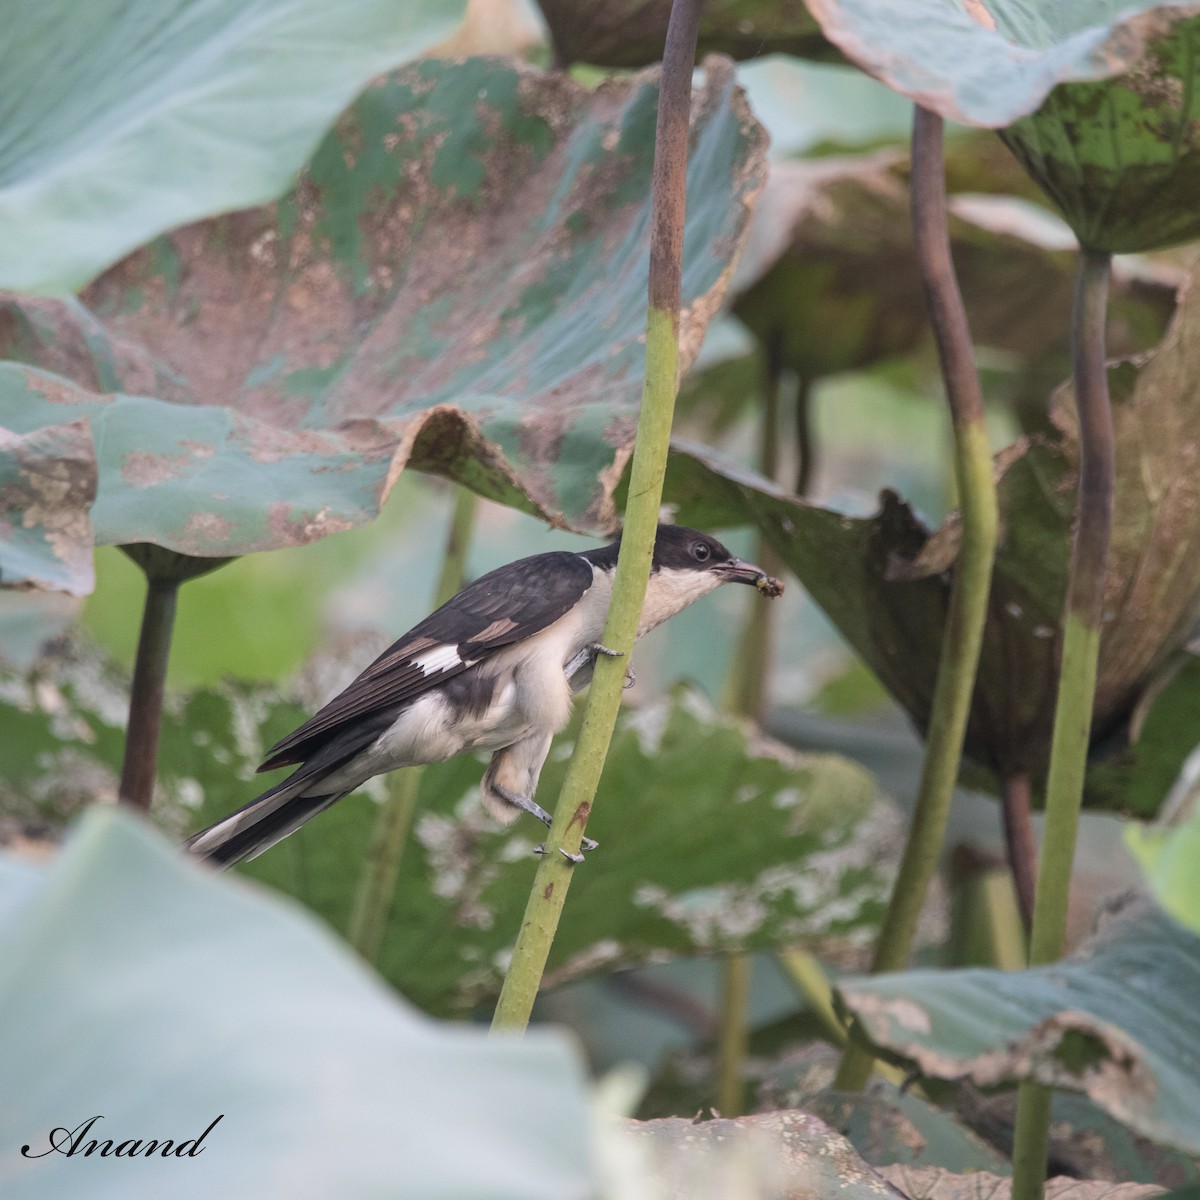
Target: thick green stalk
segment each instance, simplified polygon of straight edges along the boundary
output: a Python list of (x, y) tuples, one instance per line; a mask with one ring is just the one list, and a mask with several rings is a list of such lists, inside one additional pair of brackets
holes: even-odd
[[(722, 1116), (730, 1118), (742, 1115), (744, 1102), (745, 1059), (749, 1048), (749, 1025), (748, 1012), (752, 961), (749, 954), (736, 952), (723, 956), (719, 962), (721, 985), (717, 1046), (717, 1107)], [(726, 707), (734, 714), (761, 724), (767, 699), (774, 605), (751, 604), (729, 672)], [(775, 480), (779, 470), (779, 416), (783, 374), (779, 339), (777, 335), (766, 348), (766, 364), (760, 425), (759, 470), (764, 478)], [(771, 576), (782, 573), (782, 562), (760, 534), (755, 559)]]
[[(373, 827), (371, 843), (359, 882), (347, 931), (347, 939), (364, 959), (373, 962), (377, 959), (387, 925), (399, 875), (400, 866), (415, 811), (423, 770), (419, 766), (388, 776), (388, 791)], [(456, 492), (439, 581), (435, 593), (434, 608), (439, 607), (462, 589), (466, 575), (466, 558), (477, 508), (477, 496), (461, 486)]]
[(701, 0), (673, 0), (662, 68), (654, 166), (645, 379), (618, 564), (603, 643), (625, 656), (622, 660), (601, 656), (595, 666), (580, 733), (556, 809), (493, 1020), (493, 1030), (523, 1030), (527, 1025), (562, 911), (574, 867), (558, 850), (577, 854), (614, 729), (628, 657), (632, 650), (650, 571), (677, 387), (679, 317), (691, 88)]
[[(1093, 709), (1103, 611), (1105, 572), (1111, 535), (1115, 453), (1105, 360), (1105, 329), (1110, 255), (1085, 248), (1081, 251), (1073, 318), (1073, 363), (1074, 389), (1079, 421), (1080, 463), (1076, 530), (1070, 561), (1059, 684), (1046, 793), (1046, 813), (1030, 943), (1029, 964), (1040, 965), (1057, 961), (1064, 948), (1069, 893)], [(1013, 1200), (1042, 1200), (1046, 1170), (1051, 1090), (1027, 1082), (1019, 1088), (1014, 1147)]]
[(745, 1064), (749, 1043), (747, 1014), (752, 970), (752, 956), (745, 951), (724, 955), (720, 962), (721, 980), (720, 1015), (717, 1043), (717, 1110), (723, 1118), (732, 1118), (744, 1114)]
[(402, 860), (418, 799), (422, 768), (414, 767), (387, 776), (385, 784), (387, 790), (372, 829), (371, 842), (361, 872), (346, 936), (351, 945), (366, 961), (373, 962), (377, 960), (389, 918)]
[(1025, 966), (1027, 954), (1027, 934), (1016, 898), (1010, 871), (991, 857), (960, 847), (952, 857), (950, 868), (950, 936), (946, 947), (948, 964), (955, 966), (985, 966), (1008, 970), (1020, 970)]
[(810, 1010), (822, 1027), (828, 1039), (836, 1046), (845, 1047), (847, 1043), (847, 1034), (833, 1003), (831, 986), (819, 961), (808, 952), (792, 947), (786, 947), (776, 952), (777, 959), (805, 999)]
[[(766, 687), (774, 628), (775, 604), (751, 604), (732, 661), (733, 665), (726, 686), (726, 707), (736, 714), (761, 723), (767, 695)], [(765, 348), (766, 361), (763, 383), (763, 404), (760, 423), (759, 472), (764, 478), (776, 480), (779, 472), (779, 423), (783, 376), (780, 348), (777, 339)], [(754, 560), (771, 576), (783, 574), (784, 564), (775, 549), (760, 535), (757, 540)]]
[(817, 460), (816, 441), (813, 428), (812, 381), (810, 377), (801, 374), (798, 381), (795, 406), (795, 418), (797, 457), (797, 467), (795, 495), (808, 498), (816, 472)]
[[(912, 149), (912, 204), (916, 250), (937, 345), (955, 439), (955, 472), (960, 498), (962, 533), (928, 727), (922, 775), (907, 841), (872, 963), (872, 972), (894, 971), (907, 965), (919, 918), (942, 851), (946, 823), (959, 768), (986, 619), (998, 522), (998, 508), (981, 393), (966, 315), (951, 258), (947, 225), (941, 117), (918, 106), (915, 110)], [(845, 1053), (834, 1086), (841, 1091), (860, 1091), (870, 1076), (873, 1057), (856, 1042)]]

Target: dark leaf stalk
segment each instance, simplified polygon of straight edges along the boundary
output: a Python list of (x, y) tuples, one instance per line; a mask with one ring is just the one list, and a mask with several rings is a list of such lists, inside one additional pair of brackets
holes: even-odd
[[(969, 327), (950, 252), (945, 191), (942, 117), (916, 106), (912, 142), (912, 204), (916, 252), (936, 340), (955, 441), (955, 471), (960, 500), (962, 533), (928, 728), (926, 750), (916, 804), (898, 874), (872, 962), (872, 973), (898, 970), (907, 965), (921, 912), (940, 858), (952, 796), (959, 769), (985, 625), (998, 524), (998, 506), (980, 386), (975, 367)], [(874, 1057), (855, 1041), (844, 1054), (834, 1085), (838, 1091), (859, 1091), (868, 1082)]]
[(136, 544), (121, 548), (142, 569), (147, 581), (147, 590), (131, 686), (129, 715), (118, 796), (121, 803), (145, 812), (150, 808), (154, 789), (165, 684), (180, 585), (187, 580), (209, 572), (231, 560), (195, 558), (149, 544)]
[(618, 713), (626, 665), (634, 643), (650, 571), (677, 388), (679, 317), (692, 76), (702, 0), (673, 0), (662, 67), (654, 159), (645, 378), (618, 564), (603, 643), (626, 657), (602, 657), (596, 664), (577, 743), (554, 815), (493, 1020), (492, 1030), (525, 1030), (562, 911), (574, 867), (557, 850), (578, 853)]

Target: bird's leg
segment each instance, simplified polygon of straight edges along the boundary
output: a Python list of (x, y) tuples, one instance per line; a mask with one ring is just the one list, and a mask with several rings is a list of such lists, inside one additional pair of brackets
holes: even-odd
[[(515, 793), (492, 780), (490, 784), (491, 790), (501, 797), (507, 803), (537, 818), (549, 828), (552, 822), (551, 816), (531, 798)], [(585, 837), (581, 841), (581, 849), (593, 850), (599, 845), (595, 840)], [(560, 848), (560, 852), (569, 860), (577, 864), (584, 862), (582, 854), (574, 855)], [(545, 845), (535, 846), (535, 853), (545, 853)]]
[[(564, 673), (569, 683), (583, 667), (593, 667), (598, 656), (602, 655), (610, 657), (622, 657), (624, 653), (609, 648), (600, 643), (591, 643), (583, 647), (564, 667)], [(636, 679), (632, 666), (627, 666), (625, 673), (624, 686), (627, 689), (635, 685)]]

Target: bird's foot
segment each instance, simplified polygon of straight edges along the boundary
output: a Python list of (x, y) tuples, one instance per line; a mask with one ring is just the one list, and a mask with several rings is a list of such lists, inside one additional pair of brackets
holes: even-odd
[[(584, 853), (574, 854), (559, 846), (559, 852), (569, 861), (577, 865), (584, 862)], [(589, 851), (598, 848), (598, 843), (593, 839), (585, 837), (581, 839), (581, 851)], [(534, 847), (534, 854), (543, 855), (548, 852), (544, 843)]]
[[(587, 649), (592, 652), (593, 662), (596, 656), (603, 655), (609, 657), (624, 657), (623, 652), (610, 649), (599, 643), (593, 643)], [(632, 688), (636, 682), (636, 675), (631, 665), (626, 667), (623, 686), (626, 689)]]
[[(613, 650), (598, 642), (588, 644), (579, 650), (564, 666), (564, 673), (569, 682), (584, 668), (593, 668), (598, 656), (615, 657), (624, 657), (623, 652)], [(628, 670), (626, 675), (627, 681), (632, 675)], [(586, 678), (590, 680), (590, 672)]]
[[(574, 854), (559, 846), (559, 853), (569, 861), (576, 865), (584, 863), (584, 856), (582, 853)], [(534, 853), (540, 856), (546, 854), (547, 850), (544, 843), (534, 847)]]
[[(550, 814), (529, 797), (521, 795), (492, 782), (491, 789), (505, 801), (537, 818), (549, 829), (552, 823)], [(598, 846), (598, 842), (585, 836), (581, 840), (581, 851), (595, 850)], [(560, 848), (560, 852), (569, 860), (580, 864), (583, 860), (582, 854), (574, 855)], [(534, 854), (546, 854), (546, 845), (541, 844), (534, 848)]]

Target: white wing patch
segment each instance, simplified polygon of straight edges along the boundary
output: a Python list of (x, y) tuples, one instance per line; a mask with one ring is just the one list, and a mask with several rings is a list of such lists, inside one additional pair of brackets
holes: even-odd
[(465, 664), (459, 653), (456, 645), (440, 645), (413, 659), (413, 665), (420, 669), (426, 677), (436, 673), (457, 668)]

